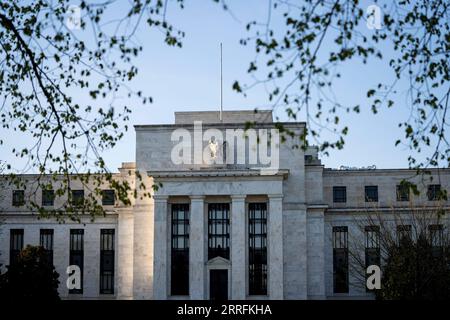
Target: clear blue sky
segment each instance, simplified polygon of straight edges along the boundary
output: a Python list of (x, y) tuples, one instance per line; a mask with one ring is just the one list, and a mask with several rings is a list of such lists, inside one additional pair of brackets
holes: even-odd
[[(152, 95), (154, 104), (143, 106), (134, 101), (132, 108), (131, 125), (142, 124), (174, 123), (174, 111), (219, 110), (219, 42), (223, 43), (224, 110), (253, 109), (257, 107), (265, 109), (270, 106), (265, 92), (262, 87), (253, 88), (245, 98), (231, 89), (233, 81), (247, 82), (251, 81), (246, 72), (248, 64), (254, 57), (254, 49), (252, 45), (245, 47), (239, 44), (239, 40), (247, 35), (245, 28), (246, 22), (254, 19), (265, 21), (267, 13), (267, 0), (228, 1), (235, 18), (211, 1), (186, 1), (185, 9), (181, 10), (177, 9), (175, 3), (170, 1), (166, 17), (186, 33), (182, 49), (168, 47), (159, 33), (142, 26), (138, 33), (138, 39), (145, 49), (137, 61), (139, 73), (130, 85), (134, 88), (143, 90), (145, 95)], [(364, 107), (360, 115), (344, 115), (342, 120), (350, 129), (344, 150), (331, 152), (330, 156), (321, 158), (326, 167), (336, 168), (341, 165), (356, 166), (366, 166), (374, 164), (379, 168), (396, 168), (407, 167), (408, 150), (404, 147), (394, 147), (395, 140), (403, 135), (397, 125), (408, 116), (409, 110), (399, 105), (391, 110), (384, 110), (375, 116), (364, 105), (364, 98), (369, 85), (377, 83), (385, 77), (387, 72), (385, 65), (373, 61), (367, 65), (353, 63), (343, 68), (343, 78), (334, 88), (339, 100), (355, 105), (359, 103)], [(115, 171), (122, 161), (135, 161), (135, 135), (132, 127), (116, 148), (104, 155), (109, 168)], [(13, 161), (13, 156), (2, 155), (2, 159)], [(276, 112), (281, 119), (286, 118), (280, 110)]]

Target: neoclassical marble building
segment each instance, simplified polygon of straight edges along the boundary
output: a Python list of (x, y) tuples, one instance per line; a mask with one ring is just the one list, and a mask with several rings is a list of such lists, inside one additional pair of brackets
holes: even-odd
[[(66, 222), (60, 225), (51, 219), (40, 219), (25, 207), (29, 190), (16, 190), (7, 184), (1, 189), (0, 263), (4, 266), (13, 262), (19, 250), (27, 244), (42, 245), (47, 249), (60, 276), (60, 293), (63, 298), (108, 299), (299, 299), (370, 298), (371, 294), (356, 284), (348, 267), (348, 242), (355, 229), (355, 219), (375, 210), (388, 214), (391, 209), (407, 210), (411, 203), (432, 208), (440, 206), (448, 211), (449, 201), (437, 201), (436, 194), (441, 190), (450, 190), (450, 169), (432, 170), (429, 176), (416, 176), (415, 170), (399, 169), (327, 169), (322, 165), (315, 148), (302, 149), (298, 136), (306, 129), (303, 122), (282, 122), (282, 132), (275, 130), (280, 124), (274, 122), (270, 111), (229, 111), (225, 112), (175, 112), (175, 123), (164, 125), (136, 125), (136, 157), (134, 163), (124, 163), (116, 175), (116, 179), (126, 179), (139, 190), (131, 205), (126, 206), (115, 201), (112, 191), (106, 189), (101, 200), (108, 214), (91, 222), (87, 216), (81, 223)], [(66, 286), (66, 267), (76, 264), (82, 268), (82, 287), (70, 290)], [(423, 192), (418, 196), (399, 192), (400, 182), (405, 178), (414, 181)], [(44, 206), (56, 205), (43, 190), (32, 195)], [(140, 183), (147, 186), (158, 185), (152, 197), (141, 196)], [(83, 197), (83, 187), (78, 185), (77, 196)], [(23, 175), (32, 185), (34, 175)], [(138, 182), (134, 171), (139, 172), (143, 180)]]

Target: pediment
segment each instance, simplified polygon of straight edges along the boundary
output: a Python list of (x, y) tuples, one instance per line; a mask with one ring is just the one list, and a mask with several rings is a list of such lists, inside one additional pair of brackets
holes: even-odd
[(229, 266), (231, 264), (229, 260), (219, 256), (220, 257), (216, 257), (208, 261), (207, 264), (209, 266)]

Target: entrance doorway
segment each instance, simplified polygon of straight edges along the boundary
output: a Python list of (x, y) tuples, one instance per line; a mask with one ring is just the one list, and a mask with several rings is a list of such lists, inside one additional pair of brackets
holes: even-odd
[(217, 301), (221, 301), (228, 300), (228, 270), (224, 270), (220, 269), (221, 270), (210, 270), (210, 300)]

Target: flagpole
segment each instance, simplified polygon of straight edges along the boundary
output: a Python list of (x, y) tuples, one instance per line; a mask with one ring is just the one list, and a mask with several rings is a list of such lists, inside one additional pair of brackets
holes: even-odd
[(222, 43), (220, 43), (220, 112), (219, 116), (221, 124), (223, 121), (223, 114), (222, 116), (223, 110), (223, 79), (222, 60)]

